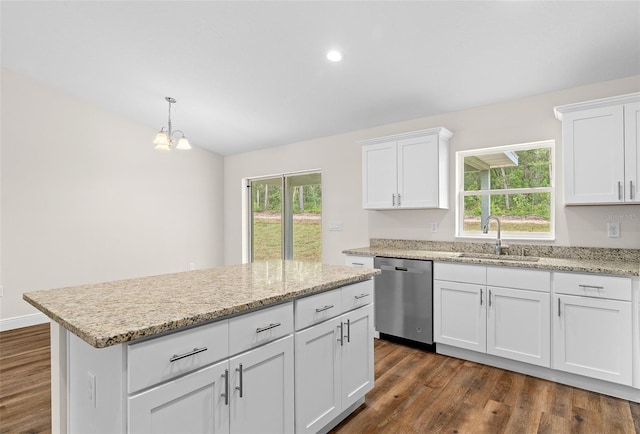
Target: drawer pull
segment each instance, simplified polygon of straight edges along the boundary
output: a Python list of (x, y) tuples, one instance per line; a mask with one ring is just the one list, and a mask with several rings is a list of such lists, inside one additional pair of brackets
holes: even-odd
[(268, 330), (281, 326), (281, 323), (273, 323), (265, 327), (259, 328), (256, 329), (256, 333), (261, 333)]
[(202, 352), (207, 351), (207, 347), (204, 347), (200, 348), (195, 348), (191, 351), (180, 355), (175, 354), (170, 358), (169, 362), (171, 362), (171, 363), (184, 358), (189, 357)]
[(319, 313), (325, 311), (334, 307), (334, 305), (327, 305), (321, 308), (317, 308), (315, 309), (317, 313)]
[(604, 288), (603, 286), (587, 285), (579, 284), (578, 286), (586, 290), (597, 290), (595, 291), (603, 290)]
[(366, 297), (367, 297), (371, 294), (367, 293), (362, 293), (364, 294), (357, 295), (356, 294), (355, 299), (360, 299)]
[(352, 266), (354, 266), (363, 267), (364, 265), (364, 263), (354, 262), (353, 261)]

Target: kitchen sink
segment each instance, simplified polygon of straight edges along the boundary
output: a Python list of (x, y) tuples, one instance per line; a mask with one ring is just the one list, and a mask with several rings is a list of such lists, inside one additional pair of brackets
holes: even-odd
[(505, 261), (516, 261), (531, 262), (535, 262), (539, 261), (539, 257), (527, 256), (506, 255), (502, 255), (479, 253), (464, 252), (458, 254), (457, 257), (464, 258), (468, 258), (488, 260)]

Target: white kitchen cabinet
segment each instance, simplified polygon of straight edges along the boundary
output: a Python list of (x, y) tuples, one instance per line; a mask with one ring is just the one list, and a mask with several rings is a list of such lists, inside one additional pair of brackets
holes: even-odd
[(553, 332), (554, 342), (553, 368), (564, 371), (621, 384), (632, 385), (632, 331), (633, 327), (631, 295), (631, 279), (616, 277), (565, 273), (555, 273), (554, 278)]
[(434, 338), (436, 342), (542, 366), (550, 367), (550, 272), (512, 268), (478, 266), (436, 263), (434, 267)]
[(446, 281), (434, 280), (434, 341), (458, 347), (481, 352), (486, 352), (486, 313), (485, 304), (486, 286), (482, 284), (472, 284)]
[(436, 128), (361, 141), (362, 146), (363, 188), (363, 209), (393, 209), (448, 208), (448, 142), (453, 133), (443, 128)]
[(204, 433), (229, 433), (229, 408), (225, 401), (225, 372), (228, 372), (228, 361), (224, 361), (179, 378), (139, 394), (129, 399), (129, 433), (191, 433), (195, 434)]
[(230, 414), (230, 433), (294, 433), (294, 343), (293, 336), (289, 336), (239, 355), (230, 360), (230, 377), (231, 401), (229, 406)]
[(363, 268), (374, 268), (374, 258), (375, 257), (371, 256), (346, 255), (345, 262), (346, 265), (356, 267)]
[(488, 286), (487, 291), (487, 353), (506, 358), (546, 367), (550, 367), (550, 297), (549, 293)]
[(640, 121), (640, 92), (616, 97), (557, 107), (554, 110), (557, 118), (562, 121), (562, 139), (564, 178), (564, 199), (566, 204), (595, 204), (640, 203), (639, 193), (640, 143), (639, 127)]
[[(318, 432), (345, 410), (362, 398), (373, 388), (374, 380), (373, 336), (373, 305), (369, 296), (369, 304), (351, 309), (351, 303), (347, 301), (343, 302), (344, 310), (350, 310), (341, 315), (296, 332), (295, 339), (295, 393), (296, 433)], [(358, 294), (363, 286), (372, 287), (372, 280), (341, 288), (345, 299), (350, 299), (354, 288)], [(317, 309), (326, 309), (324, 300), (314, 295), (312, 302), (317, 299)], [(299, 323), (308, 324), (303, 318)], [(297, 303), (307, 302), (304, 298)]]

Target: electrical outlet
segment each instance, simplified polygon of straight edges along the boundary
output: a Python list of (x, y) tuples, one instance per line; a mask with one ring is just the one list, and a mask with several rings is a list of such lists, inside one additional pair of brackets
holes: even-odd
[(191, 271), (195, 270), (195, 264), (194, 262), (190, 262), (189, 265), (189, 270), (191, 270)]
[(620, 223), (618, 222), (613, 222), (611, 223), (607, 223), (607, 229), (608, 237), (611, 238), (619, 238), (620, 236)]
[(93, 372), (89, 371), (88, 372), (87, 381), (87, 385), (88, 399), (90, 403), (93, 408), (96, 408), (96, 376)]
[(1, 284), (0, 286), (0, 296), (1, 298), (4, 294), (3, 286)]
[(439, 223), (433, 222), (431, 224), (431, 232), (434, 233), (438, 231), (438, 224)]

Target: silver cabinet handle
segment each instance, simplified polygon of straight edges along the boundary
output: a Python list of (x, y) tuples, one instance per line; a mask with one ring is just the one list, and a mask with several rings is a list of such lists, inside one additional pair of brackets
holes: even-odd
[(343, 324), (341, 321), (340, 324), (337, 326), (340, 328), (340, 332), (339, 336), (340, 336), (337, 340), (339, 341), (341, 346), (345, 345), (344, 344), (343, 329)]
[(236, 368), (236, 371), (239, 372), (239, 386), (236, 386), (235, 389), (238, 390), (239, 390), (239, 395), (241, 399), (243, 396), (243, 365), (241, 364), (239, 364), (239, 368)]
[(630, 192), (629, 197), (630, 195), (630, 200), (632, 200), (634, 199), (634, 195), (633, 182), (631, 179), (629, 182), (630, 190)]
[(334, 305), (327, 305), (321, 308), (316, 308), (315, 310), (317, 313), (325, 311), (334, 307)]
[(480, 292), (480, 305), (484, 304), (483, 303), (483, 290), (481, 287)]
[(622, 200), (622, 188), (621, 188), (622, 186), (620, 181), (618, 181), (618, 199), (621, 200)]
[(281, 326), (281, 323), (272, 323), (268, 325), (268, 326), (256, 329), (256, 333), (261, 333), (268, 330)]
[(365, 293), (362, 294), (354, 296), (355, 299), (360, 299), (366, 297), (367, 297), (371, 294)]
[(581, 284), (579, 284), (577, 285), (585, 290), (597, 290), (595, 291), (603, 290), (604, 288), (603, 286), (587, 285)]
[(401, 204), (401, 196), (398, 192), (398, 205), (400, 208)]
[(492, 292), (489, 288), (488, 295), (488, 304), (490, 308), (492, 305)]
[(225, 391), (222, 395), (225, 399), (225, 405), (229, 405), (229, 373), (228, 369), (225, 369), (225, 373), (221, 376), (225, 379)]
[(351, 320), (347, 319), (347, 334), (346, 339), (347, 337), (347, 342), (350, 343), (350, 321)]
[(352, 265), (353, 266), (363, 267), (364, 265), (364, 263), (353, 262)]
[(562, 316), (561, 315), (561, 301), (559, 297), (558, 299), (558, 317)]
[(392, 206), (396, 207), (394, 206), (396, 206), (395, 198), (395, 194), (392, 194)]
[(169, 360), (171, 363), (184, 358), (189, 357), (202, 352), (207, 351), (207, 347), (204, 347), (200, 348), (195, 348), (191, 351), (180, 355), (174, 354)]

